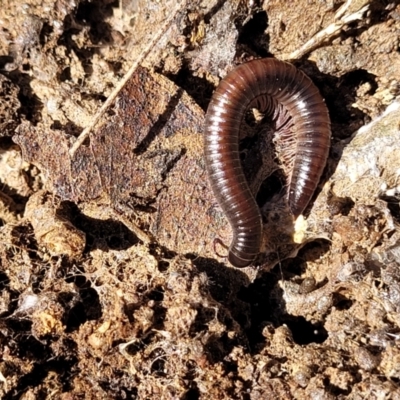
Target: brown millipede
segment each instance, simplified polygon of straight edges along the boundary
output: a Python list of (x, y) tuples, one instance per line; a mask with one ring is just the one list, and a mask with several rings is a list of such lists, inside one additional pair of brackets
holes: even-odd
[(260, 250), (262, 239), (262, 224), (261, 213), (244, 175), (239, 155), (239, 140), (241, 127), (248, 109), (256, 108), (274, 121), (276, 126), (276, 133), (283, 147), (283, 159), (289, 167), (287, 202), (295, 219), (304, 211), (318, 184), (327, 159), (330, 145), (330, 121), (327, 107), (317, 88), (307, 76), (291, 64), (273, 59), (259, 59), (242, 64), (227, 75), (220, 83), (213, 95), (206, 114), (204, 145), (205, 158), (208, 175), (215, 196), (231, 225), (233, 232), (233, 238), (229, 250), (228, 260), (234, 267), (246, 267), (254, 261)]

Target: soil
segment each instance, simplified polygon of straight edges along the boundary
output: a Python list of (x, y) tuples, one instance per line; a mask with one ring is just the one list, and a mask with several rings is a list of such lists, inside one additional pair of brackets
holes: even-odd
[[(2, 399), (342, 399), (400, 399), (400, 1), (338, 1), (298, 0), (294, 2), (226, 0), (173, 1), (169, 0), (25, 0), (3, 0), (0, 15), (0, 395)], [(332, 144), (328, 163), (317, 191), (303, 217), (294, 222), (281, 200), (284, 179), (269, 135), (243, 141), (243, 165), (264, 217), (265, 245), (255, 266), (237, 270), (227, 263), (225, 243), (230, 244), (231, 229), (208, 184), (204, 163), (202, 138), (205, 111), (218, 81), (238, 64), (261, 56), (289, 60), (313, 79), (326, 101), (332, 122)], [(131, 68), (133, 73), (97, 123), (94, 116)], [(72, 153), (71, 148), (85, 128), (88, 134)]]

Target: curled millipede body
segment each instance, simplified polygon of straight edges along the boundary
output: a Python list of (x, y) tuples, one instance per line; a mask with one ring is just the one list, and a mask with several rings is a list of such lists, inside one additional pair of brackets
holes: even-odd
[(221, 82), (213, 95), (206, 114), (204, 146), (206, 166), (213, 191), (233, 230), (233, 239), (229, 249), (228, 259), (234, 267), (246, 267), (254, 261), (260, 250), (262, 239), (262, 220), (259, 208), (245, 178), (240, 159), (239, 150), (240, 131), (246, 114), (249, 109), (256, 108), (275, 122), (278, 137), (283, 149), (283, 162), (288, 168), (288, 182), (287, 200), (293, 216), (297, 218), (304, 210), (311, 198), (319, 181), (327, 160), (330, 144), (330, 121), (327, 107), (317, 88), (307, 76), (291, 64), (273, 59), (261, 59), (242, 64), (226, 76)]

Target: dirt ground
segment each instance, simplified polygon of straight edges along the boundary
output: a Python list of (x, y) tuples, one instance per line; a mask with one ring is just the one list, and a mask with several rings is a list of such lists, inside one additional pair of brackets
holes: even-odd
[[(400, 1), (368, 0), (225, 1), (119, 0), (2, 0), (0, 15), (0, 393), (1, 399), (246, 399), (400, 399)], [(265, 245), (257, 265), (242, 269), (232, 268), (225, 259), (226, 250), (219, 242), (230, 244), (231, 230), (209, 186), (204, 166), (202, 137), (205, 111), (218, 81), (237, 64), (264, 56), (290, 61), (312, 78), (326, 100), (332, 123), (332, 146), (323, 179), (304, 216), (294, 223), (280, 201), (283, 178), (269, 140), (261, 136), (243, 144), (243, 164), (253, 187), (261, 186), (257, 198), (264, 217)], [(249, 172), (256, 159), (260, 165), (257, 177)], [(105, 112), (95, 118), (102, 105)]]

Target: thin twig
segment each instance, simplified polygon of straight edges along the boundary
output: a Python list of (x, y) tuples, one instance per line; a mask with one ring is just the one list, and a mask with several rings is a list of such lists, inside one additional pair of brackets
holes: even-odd
[(339, 20), (331, 24), (327, 27), (316, 34), (311, 39), (298, 49), (293, 52), (280, 55), (280, 59), (285, 60), (295, 60), (300, 58), (312, 50), (318, 47), (322, 43), (338, 34), (344, 26), (354, 21), (359, 20), (363, 17), (363, 15), (368, 9), (370, 5), (366, 5), (358, 11), (348, 15), (341, 16)]
[(77, 150), (88, 136), (90, 132), (97, 123), (121, 90), (130, 78), (140, 64), (148, 55), (172, 23), (180, 9), (185, 6), (187, 0), (184, 0), (175, 7), (156, 34), (138, 56), (129, 70), (118, 84), (94, 117), (89, 126), (84, 129), (72, 146), (69, 151), (70, 157), (72, 158)]

